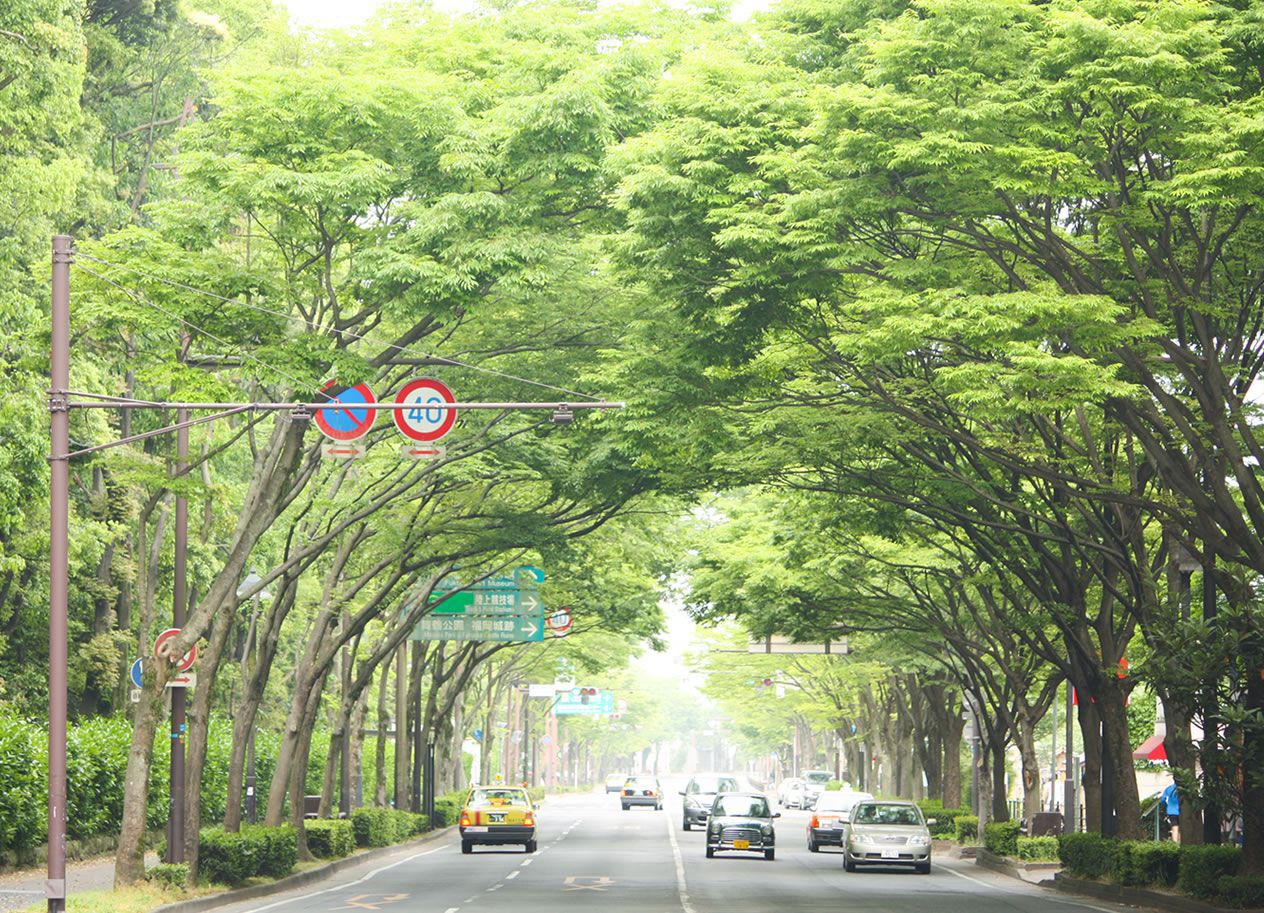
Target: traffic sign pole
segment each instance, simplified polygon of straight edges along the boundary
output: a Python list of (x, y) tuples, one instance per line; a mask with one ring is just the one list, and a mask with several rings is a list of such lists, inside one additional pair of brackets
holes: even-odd
[[(172, 690), (171, 701), (170, 730), (171, 745), (169, 769), (170, 778), (169, 803), (170, 809), (167, 846), (167, 863), (185, 862), (185, 820), (186, 816), (185, 763), (187, 688), (177, 688)], [(186, 498), (177, 496), (175, 511), (174, 573), (173, 590), (173, 628), (180, 629), (185, 625), (187, 609), (187, 556), (188, 506)], [(187, 426), (177, 431), (177, 458), (175, 473), (177, 477), (183, 474), (187, 465), (189, 438)], [(182, 409), (177, 412), (177, 423), (187, 422), (188, 412)], [(182, 351), (187, 351), (189, 336), (185, 333), (182, 340)]]

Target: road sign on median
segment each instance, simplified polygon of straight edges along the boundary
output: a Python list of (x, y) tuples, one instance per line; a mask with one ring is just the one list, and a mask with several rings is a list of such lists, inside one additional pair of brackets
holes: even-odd
[(450, 576), (440, 581), (435, 588), (436, 594), (464, 588), (472, 590), (501, 590), (506, 589), (537, 590), (546, 578), (543, 569), (532, 566), (521, 566), (508, 573), (484, 578), (468, 585)]
[(432, 609), (434, 615), (520, 615), (544, 618), (544, 605), (538, 594), (533, 591), (509, 590), (469, 590), (450, 594)]
[(590, 716), (609, 716), (615, 712), (615, 700), (613, 691), (599, 689), (596, 694), (585, 695), (583, 691), (595, 689), (574, 688), (568, 691), (560, 692), (553, 709), (556, 715)]
[(544, 635), (544, 625), (541, 617), (527, 617), (516, 615), (464, 614), (432, 614), (421, 619), (414, 628), (411, 639), (419, 641), (472, 641), (506, 643), (513, 642), (541, 642)]

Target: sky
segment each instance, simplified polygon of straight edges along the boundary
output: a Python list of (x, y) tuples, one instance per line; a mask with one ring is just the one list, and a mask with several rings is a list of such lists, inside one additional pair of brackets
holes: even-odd
[[(294, 23), (300, 27), (323, 28), (338, 28), (358, 25), (366, 21), (385, 0), (281, 0), (289, 10)], [(768, 7), (773, 0), (737, 0), (734, 6), (734, 16), (739, 19), (748, 18), (754, 11)], [(440, 0), (435, 4), (438, 8), (456, 10), (467, 9), (473, 6), (472, 0)]]

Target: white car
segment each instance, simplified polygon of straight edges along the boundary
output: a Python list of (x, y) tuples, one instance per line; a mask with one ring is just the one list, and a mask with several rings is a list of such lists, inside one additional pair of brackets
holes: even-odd
[(783, 780), (778, 789), (778, 800), (783, 807), (794, 808), (804, 808), (807, 802), (807, 784), (803, 779), (795, 777)]

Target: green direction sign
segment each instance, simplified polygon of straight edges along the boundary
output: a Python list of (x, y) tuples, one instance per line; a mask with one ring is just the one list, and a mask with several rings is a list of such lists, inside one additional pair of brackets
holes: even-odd
[(543, 642), (545, 626), (539, 617), (503, 616), (484, 614), (450, 615), (432, 614), (421, 619), (412, 632), (411, 639), (417, 641), (472, 641), (506, 643), (511, 642)]
[[(546, 578), (543, 569), (532, 566), (522, 566), (509, 573), (485, 578), (467, 586), (471, 590), (502, 590), (506, 589), (537, 590)], [(443, 593), (462, 588), (465, 584), (453, 577), (446, 577), (437, 584), (434, 592)]]
[(596, 695), (588, 695), (587, 703), (584, 699), (583, 688), (575, 688), (568, 691), (559, 692), (553, 708), (556, 715), (592, 716), (609, 716), (615, 713), (615, 703), (614, 692), (600, 689)]
[[(516, 615), (543, 618), (546, 609), (537, 592), (514, 589), (476, 589), (452, 593), (442, 602), (434, 605), (432, 612), (437, 615)], [(431, 596), (432, 604), (438, 597), (438, 593)]]

